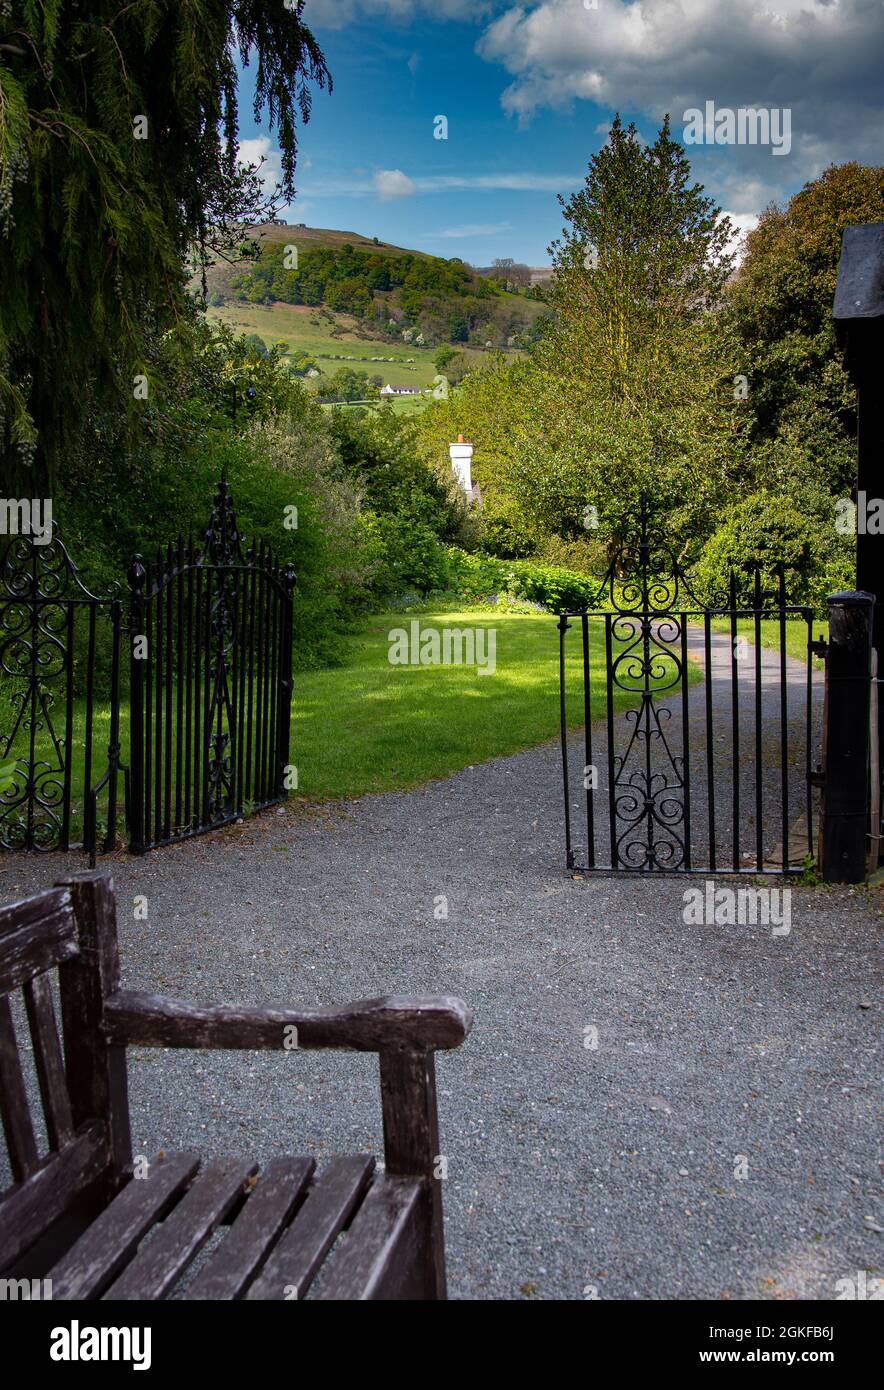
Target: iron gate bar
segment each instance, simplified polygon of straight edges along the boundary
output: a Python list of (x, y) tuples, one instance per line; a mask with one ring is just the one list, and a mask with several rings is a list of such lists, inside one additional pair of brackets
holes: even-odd
[(278, 566), (271, 548), (263, 541), (243, 553), (226, 482), (221, 481), (209, 527), (201, 546), (180, 537), (149, 564), (136, 557), (130, 572), (132, 632), (139, 628), (149, 636), (146, 661), (132, 660), (132, 735), (138, 750), (132, 760), (131, 847), (138, 852), (200, 834), (283, 799), (290, 737), (293, 568)]
[[(593, 803), (595, 770), (592, 747), (592, 731), (588, 617), (583, 613), (581, 623), (581, 631), (583, 647), (584, 693), (584, 751), (585, 755), (584, 774), (584, 783), (586, 791), (587, 830), (587, 867), (594, 867), (594, 808)], [(589, 774), (587, 785), (587, 770)]]
[(613, 687), (611, 675), (612, 669), (612, 618), (606, 614), (605, 623), (606, 657), (606, 669), (608, 673), (607, 688), (608, 750), (609, 774), (609, 806), (611, 833), (611, 854), (612, 866), (616, 868), (618, 860), (618, 847), (616, 835), (616, 818), (613, 728)]
[[(48, 538), (39, 541), (32, 534), (12, 535), (0, 550), (0, 676), (9, 695), (9, 730), (0, 734), (0, 756), (13, 764), (10, 784), (0, 795), (0, 849), (42, 852), (70, 849), (73, 831), (74, 722), (76, 659), (84, 644), (78, 617), (82, 614), (86, 625), (84, 674), (87, 694), (83, 712), (84, 778), (82, 808), (83, 845), (90, 854), (94, 851), (95, 819), (91, 814), (95, 708), (94, 697), (97, 623), (113, 610), (114, 585), (104, 596), (92, 592), (81, 579), (78, 569), (60, 538), (54, 521)], [(40, 756), (40, 734), (48, 746), (46, 756)], [(64, 708), (56, 710), (57, 695), (64, 699)], [(109, 768), (114, 754), (108, 748)]]
[[(565, 801), (565, 837), (568, 868), (578, 868), (573, 842), (568, 751), (566, 635), (573, 619), (580, 617), (582, 658), (586, 833), (586, 868), (600, 871), (717, 872), (719, 855), (716, 813), (716, 706), (713, 666), (718, 667), (724, 643), (713, 643), (713, 622), (724, 619), (730, 640), (730, 697), (725, 706), (731, 739), (732, 872), (738, 874), (788, 874), (801, 870), (792, 861), (789, 842), (790, 764), (788, 621), (803, 621), (811, 640), (813, 615), (808, 606), (787, 603), (783, 565), (774, 565), (775, 585), (764, 589), (759, 568), (751, 576), (749, 604), (741, 606), (736, 575), (730, 575), (725, 603), (696, 604), (688, 577), (668, 551), (643, 498), (636, 535), (625, 538), (594, 598), (583, 607), (562, 613), (559, 618), (560, 735)], [(593, 623), (603, 626), (606, 671), (605, 712), (607, 735), (609, 866), (600, 865), (596, 843), (598, 824), (593, 750), (591, 648)], [(689, 682), (690, 660), (689, 625), (696, 628), (705, 663), (701, 724), (704, 736), (708, 863), (700, 868), (694, 854), (693, 753)], [(765, 826), (770, 814), (770, 768), (766, 763), (765, 715), (772, 672), (778, 671), (779, 768), (778, 789), (782, 852), (770, 866), (765, 861)], [(743, 720), (747, 720), (754, 765), (754, 828), (748, 865), (741, 859)], [(754, 638), (754, 710), (743, 710), (740, 691), (739, 624), (746, 621)], [(805, 766), (809, 852), (813, 845), (813, 799), (811, 787), (813, 672), (808, 660), (805, 684)], [(624, 715), (632, 730), (620, 754), (615, 746), (614, 686), (634, 695), (637, 704)], [(659, 703), (668, 694), (681, 697), (680, 751), (671, 748), (664, 729), (672, 711)], [(779, 654), (763, 660), (762, 624), (771, 618), (778, 624)], [(678, 604), (680, 588), (692, 601)]]
[(203, 570), (198, 566), (192, 574), (191, 584), (195, 573), (195, 604), (196, 626), (195, 663), (193, 695), (194, 718), (193, 761), (193, 784), (192, 813), (187, 822), (188, 826), (199, 823), (203, 813), (202, 790), (202, 758), (203, 736), (202, 732), (203, 702), (202, 650), (203, 646)]
[[(731, 613), (731, 666), (733, 767), (738, 770), (740, 763), (739, 702), (737, 649), (736, 580), (736, 576), (732, 573), (730, 577)], [(739, 776), (733, 776), (733, 818), (732, 831), (733, 853), (733, 871), (738, 872), (740, 868), (739, 849), (739, 829), (740, 797)]]
[(248, 578), (250, 595), (249, 604), (249, 617), (248, 648), (249, 654), (248, 715), (246, 731), (245, 778), (245, 800), (250, 802), (252, 789), (252, 756), (254, 704), (254, 648), (256, 625), (255, 614), (257, 579), (257, 572), (253, 569)]
[[(788, 872), (789, 856), (789, 801), (788, 778), (788, 704), (785, 618), (782, 612), (786, 599), (784, 566), (780, 564), (777, 572), (779, 605), (781, 609), (780, 620), (780, 712), (781, 734), (781, 807), (782, 811), (781, 826), (783, 854), (783, 870)], [(808, 663), (811, 656), (808, 652)]]
[(806, 814), (808, 834), (808, 853), (810, 858), (814, 859), (812, 802), (813, 785), (811, 763), (811, 745), (812, 723), (811, 709), (812, 693), (812, 618), (808, 617), (808, 626), (806, 697), (806, 736), (805, 740), (806, 752)]
[[(106, 854), (116, 848), (118, 782), (120, 767), (120, 667), (122, 624), (122, 606), (120, 600), (114, 599), (111, 604), (112, 643), (110, 713), (110, 735), (107, 770), (93, 788), (86, 787), (87, 800), (84, 809), (84, 848), (88, 851), (90, 867), (95, 868), (97, 852), (97, 808), (99, 795), (106, 786), (108, 790), (108, 818), (103, 850)], [(127, 817), (130, 801), (129, 766), (125, 765), (124, 770), (124, 801)]]
[(717, 846), (715, 832), (714, 761), (713, 732), (712, 681), (711, 635), (711, 618), (708, 610), (704, 615), (705, 690), (707, 787), (707, 818), (709, 837), (709, 851), (710, 871), (714, 873), (716, 869)]
[(569, 626), (564, 615), (560, 615), (558, 624), (559, 636), (560, 704), (560, 735), (563, 773), (565, 820), (566, 850), (567, 868), (574, 868), (574, 859), (571, 844), (569, 785), (567, 738), (566, 689), (565, 672), (565, 634)]
[(761, 620), (759, 610), (762, 601), (760, 571), (756, 568), (754, 578), (754, 605), (756, 610), (754, 618), (755, 670), (755, 763), (758, 774), (755, 779), (756, 835), (756, 862), (759, 870), (764, 860), (763, 833), (762, 782), (760, 772), (762, 765), (762, 715), (760, 694), (762, 669), (761, 650)]
[(681, 613), (681, 688), (682, 710), (682, 771), (684, 794), (685, 856), (686, 872), (691, 870), (691, 822), (690, 777), (689, 716), (687, 681), (688, 663), (687, 640), (687, 623), (685, 613)]
[[(65, 675), (65, 723), (64, 744), (65, 750), (71, 750), (73, 743), (73, 666), (74, 614), (73, 607), (68, 605), (66, 615), (66, 644), (68, 656)], [(65, 776), (64, 781), (62, 817), (62, 844), (66, 847), (70, 842), (71, 776)], [(35, 752), (35, 731), (32, 727), (31, 751), (33, 760)], [(91, 651), (87, 656), (87, 665), (91, 668)]]
[[(813, 611), (805, 605), (777, 603), (755, 607), (682, 609), (671, 616), (678, 629), (677, 641), (678, 693), (682, 701), (681, 723), (683, 748), (678, 754), (667, 753), (680, 774), (683, 755), (687, 752), (684, 787), (679, 783), (666, 789), (683, 793), (684, 864), (677, 869), (661, 866), (653, 872), (717, 872), (717, 859), (714, 730), (712, 691), (712, 624), (717, 618), (729, 621), (730, 665), (739, 680), (739, 663), (735, 658), (734, 631), (741, 618), (760, 623), (772, 618), (779, 624), (779, 757), (780, 823), (786, 832), (776, 869), (765, 863), (764, 840), (764, 805), (761, 777), (756, 780), (755, 814), (761, 801), (760, 836), (757, 822), (753, 839), (753, 865), (742, 863), (739, 821), (733, 827), (733, 866), (726, 872), (746, 875), (794, 874), (802, 870), (790, 860), (788, 829), (789, 803), (789, 717), (786, 625), (791, 619), (803, 622), (811, 640)], [(693, 810), (690, 780), (692, 770), (688, 673), (682, 663), (690, 663), (689, 626), (696, 629), (704, 653), (704, 712), (708, 863), (701, 867), (693, 863)], [(603, 623), (606, 664), (609, 672), (618, 659), (614, 653), (616, 615), (605, 609), (576, 609), (560, 614), (560, 741), (563, 759), (563, 785), (569, 786), (570, 771), (567, 744), (566, 654), (565, 633), (571, 629), (570, 619), (580, 619), (581, 633), (587, 633), (581, 659), (584, 688), (584, 750), (587, 768), (593, 766), (591, 699), (591, 621)], [(610, 865), (597, 863), (595, 797), (591, 779), (587, 779), (585, 802), (587, 818), (587, 852), (585, 865), (579, 865), (574, 852), (569, 799), (566, 795), (565, 832), (569, 868), (593, 868), (603, 872), (629, 870), (616, 837), (612, 844)], [(813, 856), (813, 803), (811, 773), (813, 746), (813, 672), (809, 666), (806, 675), (804, 776), (807, 781), (808, 851)], [(618, 758), (614, 741), (615, 717), (612, 680), (606, 681), (606, 704), (608, 783), (608, 813), (617, 821)], [(753, 710), (755, 769), (764, 775), (764, 723), (759, 717), (759, 702), (765, 679), (763, 666), (759, 683), (758, 668), (764, 645), (756, 642), (753, 662), (757, 701)], [(732, 693), (730, 722), (734, 756), (733, 767), (738, 769), (742, 743), (739, 723), (734, 738), (733, 703), (737, 705), (737, 719), (742, 708), (740, 698)], [(739, 778), (732, 776), (733, 803), (738, 809), (743, 805)], [(639, 695), (638, 717), (645, 705), (655, 708), (655, 691)], [(585, 720), (589, 709), (589, 730)]]
[[(172, 747), (173, 663), (170, 657), (166, 664), (165, 681), (165, 708), (164, 712), (165, 726), (164, 791), (164, 836), (169, 838), (171, 830), (172, 794)], [(166, 634), (167, 651), (172, 648), (173, 607), (171, 593), (166, 605)], [(166, 558), (167, 568), (172, 568), (172, 546), (168, 546)], [(175, 582), (176, 598), (180, 582)], [(176, 654), (180, 659), (180, 646)]]
[(257, 799), (260, 789), (261, 779), (262, 724), (263, 692), (262, 687), (263, 669), (258, 655), (264, 650), (264, 636), (263, 631), (265, 598), (263, 576), (263, 543), (258, 548), (256, 556), (256, 567), (254, 576), (255, 594), (255, 627), (253, 636), (256, 661), (253, 661), (254, 703), (254, 725), (253, 748), (250, 775), (253, 801)]
[[(86, 687), (86, 720), (84, 762), (84, 818), (85, 818), (89, 792), (92, 782), (93, 719), (94, 711), (94, 678), (89, 677)], [(94, 673), (95, 662), (96, 612), (94, 606), (90, 606), (88, 619), (89, 625), (87, 662), (90, 673)]]

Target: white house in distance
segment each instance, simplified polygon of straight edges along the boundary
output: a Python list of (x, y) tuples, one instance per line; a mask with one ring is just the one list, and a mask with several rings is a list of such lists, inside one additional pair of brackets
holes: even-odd
[(465, 441), (463, 434), (459, 434), (457, 442), (449, 444), (449, 450), (452, 468), (460, 486), (466, 495), (469, 501), (481, 506), (481, 491), (479, 483), (473, 484), (471, 476), (471, 463), (474, 447), (471, 443)]
[(382, 396), (392, 396), (415, 395), (422, 394), (421, 388), (416, 387), (393, 385), (388, 383), (381, 387), (379, 394)]

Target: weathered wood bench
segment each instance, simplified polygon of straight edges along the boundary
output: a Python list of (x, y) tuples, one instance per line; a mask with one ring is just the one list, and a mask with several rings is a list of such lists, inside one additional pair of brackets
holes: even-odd
[[(309, 1295), (325, 1299), (430, 1299), (446, 1297), (434, 1053), (461, 1045), (472, 1019), (462, 1002), (449, 998), (380, 998), (333, 1008), (273, 1009), (195, 1006), (166, 998), (121, 990), (113, 886), (110, 878), (86, 874), (0, 911), (0, 1098), (12, 1183), (0, 1196), (0, 1275), (52, 1279), (52, 1299), (162, 1299), (174, 1294), (196, 1299), (299, 1299)], [(126, 1046), (169, 1048), (346, 1049), (379, 1053), (385, 1164), (382, 1173), (371, 1154), (339, 1156), (318, 1168), (312, 1157), (276, 1158), (261, 1169), (248, 1159), (206, 1161), (191, 1153), (165, 1153), (150, 1162), (143, 1177), (133, 1161), (127, 1088)], [(41, 1158), (16, 1033), (27, 1016), (49, 1151)], [(64, 1050), (57, 1027), (52, 979), (57, 970)], [(196, 1260), (216, 1231), (213, 1247)]]

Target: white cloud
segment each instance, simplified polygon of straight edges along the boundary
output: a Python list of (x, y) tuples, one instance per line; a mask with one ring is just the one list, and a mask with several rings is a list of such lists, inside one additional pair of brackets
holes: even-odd
[[(777, 193), (819, 173), (828, 162), (849, 159), (880, 161), (884, 89), (880, 76), (884, 39), (884, 5), (864, 0), (742, 0), (737, 6), (717, 0), (600, 0), (598, 9), (585, 9), (581, 0), (541, 0), (534, 8), (512, 7), (491, 23), (477, 46), (483, 58), (502, 64), (514, 77), (501, 98), (505, 109), (526, 121), (539, 106), (560, 107), (584, 98), (610, 109), (644, 112), (658, 120), (667, 110), (672, 114), (674, 134), (681, 135), (682, 112), (711, 100), (719, 107), (761, 106), (788, 107), (792, 113), (791, 154), (773, 160), (770, 147), (735, 146), (727, 151), (744, 175), (768, 184)], [(721, 147), (689, 149), (695, 165), (721, 156)]]
[(745, 239), (749, 232), (753, 231), (759, 224), (759, 215), (752, 213), (737, 213), (729, 211), (722, 214), (729, 218), (735, 230), (728, 247), (729, 251), (736, 254), (737, 263), (741, 262), (745, 254)]
[(425, 234), (430, 239), (455, 239), (497, 235), (512, 231), (511, 223), (506, 222), (498, 223), (482, 223), (464, 224)]
[(267, 161), (259, 170), (265, 192), (269, 195), (273, 193), (282, 176), (280, 151), (272, 146), (271, 139), (265, 135), (238, 141), (237, 152), (237, 162), (241, 165), (256, 165), (263, 159)]
[(486, 175), (447, 175), (429, 176), (415, 180), (420, 192), (476, 191), (566, 191), (575, 187), (581, 182), (582, 175), (554, 174), (542, 174), (530, 172), (498, 173)]
[(515, 191), (568, 192), (579, 186), (584, 175), (579, 173), (544, 174), (526, 171), (480, 175), (438, 175), (409, 177), (400, 170), (380, 170), (375, 172), (372, 182), (332, 178), (311, 184), (302, 190), (303, 195), (314, 198), (323, 197), (362, 196), (373, 193), (389, 198), (408, 196), (417, 193), (427, 193)]
[(424, 12), (436, 18), (480, 21), (501, 6), (501, 0), (311, 0), (303, 17), (309, 28), (340, 28), (360, 18), (382, 17), (406, 21)]
[(373, 180), (374, 189), (382, 199), (387, 200), (413, 196), (417, 190), (415, 182), (402, 171), (397, 170), (378, 170), (374, 173)]

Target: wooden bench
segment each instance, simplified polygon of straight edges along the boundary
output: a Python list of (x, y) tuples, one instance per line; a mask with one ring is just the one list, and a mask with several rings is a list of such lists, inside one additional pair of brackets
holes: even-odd
[[(461, 1045), (472, 1018), (459, 999), (387, 997), (328, 1008), (199, 1007), (172, 999), (121, 990), (113, 885), (109, 877), (86, 875), (68, 879), (52, 890), (0, 910), (0, 1103), (13, 1184), (0, 1195), (0, 1276), (52, 1279), (52, 1299), (160, 1299), (172, 1295), (198, 1299), (301, 1299), (308, 1295), (326, 1299), (440, 1299), (446, 1297), (434, 1053)], [(198, 1153), (163, 1153), (146, 1166), (132, 1163), (125, 1048), (344, 1049), (379, 1053), (385, 1169), (369, 1154), (339, 1156), (318, 1166), (312, 1157), (275, 1158), (262, 1169), (248, 1158), (200, 1160)], [(23, 1035), (27, 1017), (49, 1152), (42, 1157), (29, 1105), (16, 1024)], [(64, 1045), (59, 1038), (52, 983), (56, 969)]]

